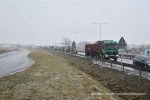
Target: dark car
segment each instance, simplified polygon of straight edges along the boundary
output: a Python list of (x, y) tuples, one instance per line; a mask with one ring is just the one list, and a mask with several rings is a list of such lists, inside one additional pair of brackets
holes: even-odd
[(150, 56), (146, 55), (139, 55), (135, 56), (135, 58), (133, 60), (133, 65), (135, 65), (139, 67), (142, 67), (142, 69), (150, 69)]

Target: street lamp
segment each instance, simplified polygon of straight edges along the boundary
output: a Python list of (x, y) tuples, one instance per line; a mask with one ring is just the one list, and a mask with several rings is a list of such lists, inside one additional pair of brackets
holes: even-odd
[(80, 32), (73, 32), (75, 35), (75, 44), (76, 42), (76, 34)]
[(100, 28), (100, 35), (99, 39), (101, 40), (101, 26), (104, 24), (109, 24), (107, 23), (95, 23), (93, 24), (98, 24)]

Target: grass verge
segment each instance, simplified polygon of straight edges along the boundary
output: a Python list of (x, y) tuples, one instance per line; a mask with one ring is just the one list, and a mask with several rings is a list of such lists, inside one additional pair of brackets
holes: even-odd
[[(127, 100), (150, 100), (150, 80), (147, 80), (142, 78), (138, 76), (129, 75), (120, 71), (113, 69), (101, 67), (98, 65), (94, 65), (91, 60), (87, 60), (79, 57), (71, 56), (73, 55), (67, 55), (67, 54), (52, 52), (56, 55), (58, 55), (62, 57), (68, 61), (71, 65), (85, 73), (86, 73), (94, 79), (97, 80), (99, 84), (101, 84), (110, 90), (114, 93), (117, 94), (117, 93), (121, 94), (119, 96)], [(123, 93), (125, 94), (122, 94)]]
[(111, 92), (91, 78), (86, 74), (79, 70), (74, 68), (69, 62), (62, 58), (45, 52), (34, 51), (29, 55), (32, 59), (34, 61), (34, 65), (33, 65), (26, 70), (23, 71), (12, 75), (6, 76), (0, 79), (0, 100), (39, 100), (43, 99), (46, 100), (55, 99), (59, 100), (68, 99), (80, 99), (78, 100), (85, 99), (98, 99), (109, 100), (113, 98), (117, 98), (118, 99), (116, 100), (121, 99), (116, 96), (94, 96), (90, 94), (93, 93), (102, 93)]

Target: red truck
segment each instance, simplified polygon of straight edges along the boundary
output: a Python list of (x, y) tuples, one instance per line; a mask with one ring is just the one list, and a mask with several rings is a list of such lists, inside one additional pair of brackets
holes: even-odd
[(85, 45), (85, 55), (87, 56), (91, 56), (92, 48), (93, 45), (92, 44), (89, 44)]
[(99, 53), (101, 50), (101, 46), (102, 42), (101, 41), (97, 41), (97, 42), (93, 44), (89, 44), (85, 45), (85, 55), (88, 56), (94, 57), (99, 55)]

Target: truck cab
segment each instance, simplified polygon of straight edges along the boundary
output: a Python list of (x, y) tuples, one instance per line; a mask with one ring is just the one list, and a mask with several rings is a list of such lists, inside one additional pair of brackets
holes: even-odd
[(102, 54), (103, 58), (108, 58), (106, 59), (112, 58), (116, 61), (118, 57), (118, 49), (117, 42), (112, 40), (103, 40), (102, 47)]

